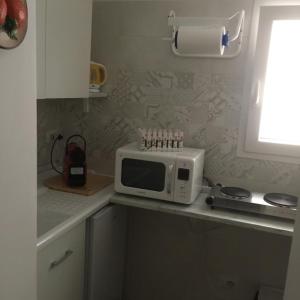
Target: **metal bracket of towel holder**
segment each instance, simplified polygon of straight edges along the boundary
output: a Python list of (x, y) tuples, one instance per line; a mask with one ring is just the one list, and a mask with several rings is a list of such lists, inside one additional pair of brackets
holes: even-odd
[[(228, 18), (217, 18), (195, 17), (176, 17), (175, 13), (172, 9), (169, 14), (168, 19), (168, 25), (173, 27), (172, 34), (172, 38), (168, 38), (171, 42), (172, 50), (175, 55), (183, 57), (200, 58), (233, 58), (239, 55), (241, 51), (242, 42), (244, 25), (245, 19), (245, 11), (243, 10), (239, 11), (230, 17)], [(225, 51), (223, 55), (209, 54), (183, 54), (178, 52), (175, 46), (175, 36), (179, 26), (225, 26), (226, 29), (234, 20), (236, 23), (236, 27), (234, 32), (229, 32), (229, 46), (225, 47)], [(228, 50), (234, 43), (236, 46), (236, 50), (232, 53), (225, 54)]]

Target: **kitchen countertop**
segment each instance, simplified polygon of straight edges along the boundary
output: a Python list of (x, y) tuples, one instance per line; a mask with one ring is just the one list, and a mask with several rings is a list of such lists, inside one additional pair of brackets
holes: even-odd
[(37, 205), (38, 209), (37, 226), (38, 230), (37, 245), (38, 252), (40, 250), (78, 224), (82, 222), (102, 208), (110, 203), (168, 213), (199, 219), (207, 220), (252, 229), (288, 236), (293, 236), (294, 222), (287, 220), (233, 211), (217, 209), (212, 209), (206, 205), (205, 200), (209, 191), (204, 189), (195, 202), (190, 205), (185, 205), (172, 203), (146, 198), (115, 193), (113, 185), (108, 186), (92, 196), (86, 196), (56, 191), (49, 189), (42, 184), (44, 179), (55, 174), (53, 172), (39, 176), (38, 189), (38, 200)]
[(159, 201), (147, 198), (132, 196), (116, 193), (113, 194), (110, 200), (111, 202), (116, 204), (134, 207), (178, 215), (194, 218), (218, 222), (225, 224), (264, 231), (287, 236), (292, 236), (294, 229), (294, 222), (288, 220), (257, 215), (241, 212), (217, 209), (212, 209), (208, 207), (205, 201), (208, 192), (202, 192), (195, 201), (195, 202), (190, 205), (185, 205)]
[(108, 204), (110, 199), (114, 192), (113, 185), (108, 186), (92, 196), (85, 196), (51, 190), (43, 186), (42, 182), (45, 176), (42, 176), (39, 181), (38, 185), (37, 218), (37, 247), (38, 251), (46, 246), (54, 240), (62, 235), (78, 224), (86, 220), (90, 216)]

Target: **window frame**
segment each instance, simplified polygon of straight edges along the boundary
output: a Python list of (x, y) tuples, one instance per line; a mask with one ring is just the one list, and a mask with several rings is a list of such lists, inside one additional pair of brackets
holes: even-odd
[[(285, 0), (256, 0), (254, 4), (251, 31), (249, 39), (248, 56), (248, 62), (246, 68), (246, 73), (244, 89), (244, 102), (239, 133), (238, 148), (238, 156), (254, 158), (258, 159), (271, 160), (296, 163), (300, 163), (300, 146), (260, 142), (258, 140), (262, 101), (259, 96), (263, 94), (264, 81), (266, 73), (268, 55), (269, 51), (269, 46), (271, 35), (272, 23), (274, 19), (278, 20), (283, 19), (300, 19), (300, 0), (289, 1)], [(257, 52), (258, 44), (260, 49)]]

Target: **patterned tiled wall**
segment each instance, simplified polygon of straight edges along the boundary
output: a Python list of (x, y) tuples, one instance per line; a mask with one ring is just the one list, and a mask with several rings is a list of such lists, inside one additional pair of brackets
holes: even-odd
[[(89, 151), (89, 166), (105, 173), (113, 174), (114, 156), (115, 149), (128, 142), (136, 139), (136, 128), (143, 127), (182, 128), (185, 133), (185, 145), (204, 148), (206, 152), (205, 175), (217, 182), (238, 185), (261, 191), (273, 190), (300, 194), (300, 165), (243, 158), (237, 157), (237, 140), (243, 102), (242, 98), (249, 24), (253, 0), (224, 0), (194, 1), (179, 1), (101, 1), (94, 4), (93, 34), (92, 41), (92, 56), (93, 60), (103, 63), (108, 67), (109, 78), (105, 88), (109, 95), (107, 99), (92, 100), (89, 114), (84, 113), (81, 100), (64, 100), (62, 105), (49, 103), (44, 105), (39, 105), (39, 135), (59, 117), (65, 134), (80, 132), (87, 136)], [(178, 15), (195, 16), (229, 16), (239, 9), (246, 9), (247, 20), (242, 54), (238, 58), (226, 60), (208, 59), (187, 59), (175, 57), (170, 50), (169, 42), (164, 40), (170, 33), (167, 23), (167, 15), (172, 8)], [(39, 163), (45, 162), (47, 146), (39, 140)]]
[[(63, 126), (64, 104), (64, 100), (38, 100), (37, 105), (37, 122), (38, 152), (38, 171), (43, 171), (49, 169), (49, 159), (50, 155), (51, 143), (47, 139), (47, 134), (49, 131), (56, 130), (62, 131)], [(60, 163), (59, 157), (62, 155), (59, 155), (61, 149), (57, 149), (57, 154), (55, 150), (55, 158), (58, 164)]]

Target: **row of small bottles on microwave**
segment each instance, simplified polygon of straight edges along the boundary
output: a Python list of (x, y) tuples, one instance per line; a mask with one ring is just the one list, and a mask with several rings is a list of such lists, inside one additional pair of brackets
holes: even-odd
[(184, 134), (182, 130), (176, 129), (165, 129), (139, 128), (138, 131), (140, 139), (140, 150), (147, 151), (171, 151), (169, 152), (177, 151), (181, 151), (183, 148), (183, 144)]

